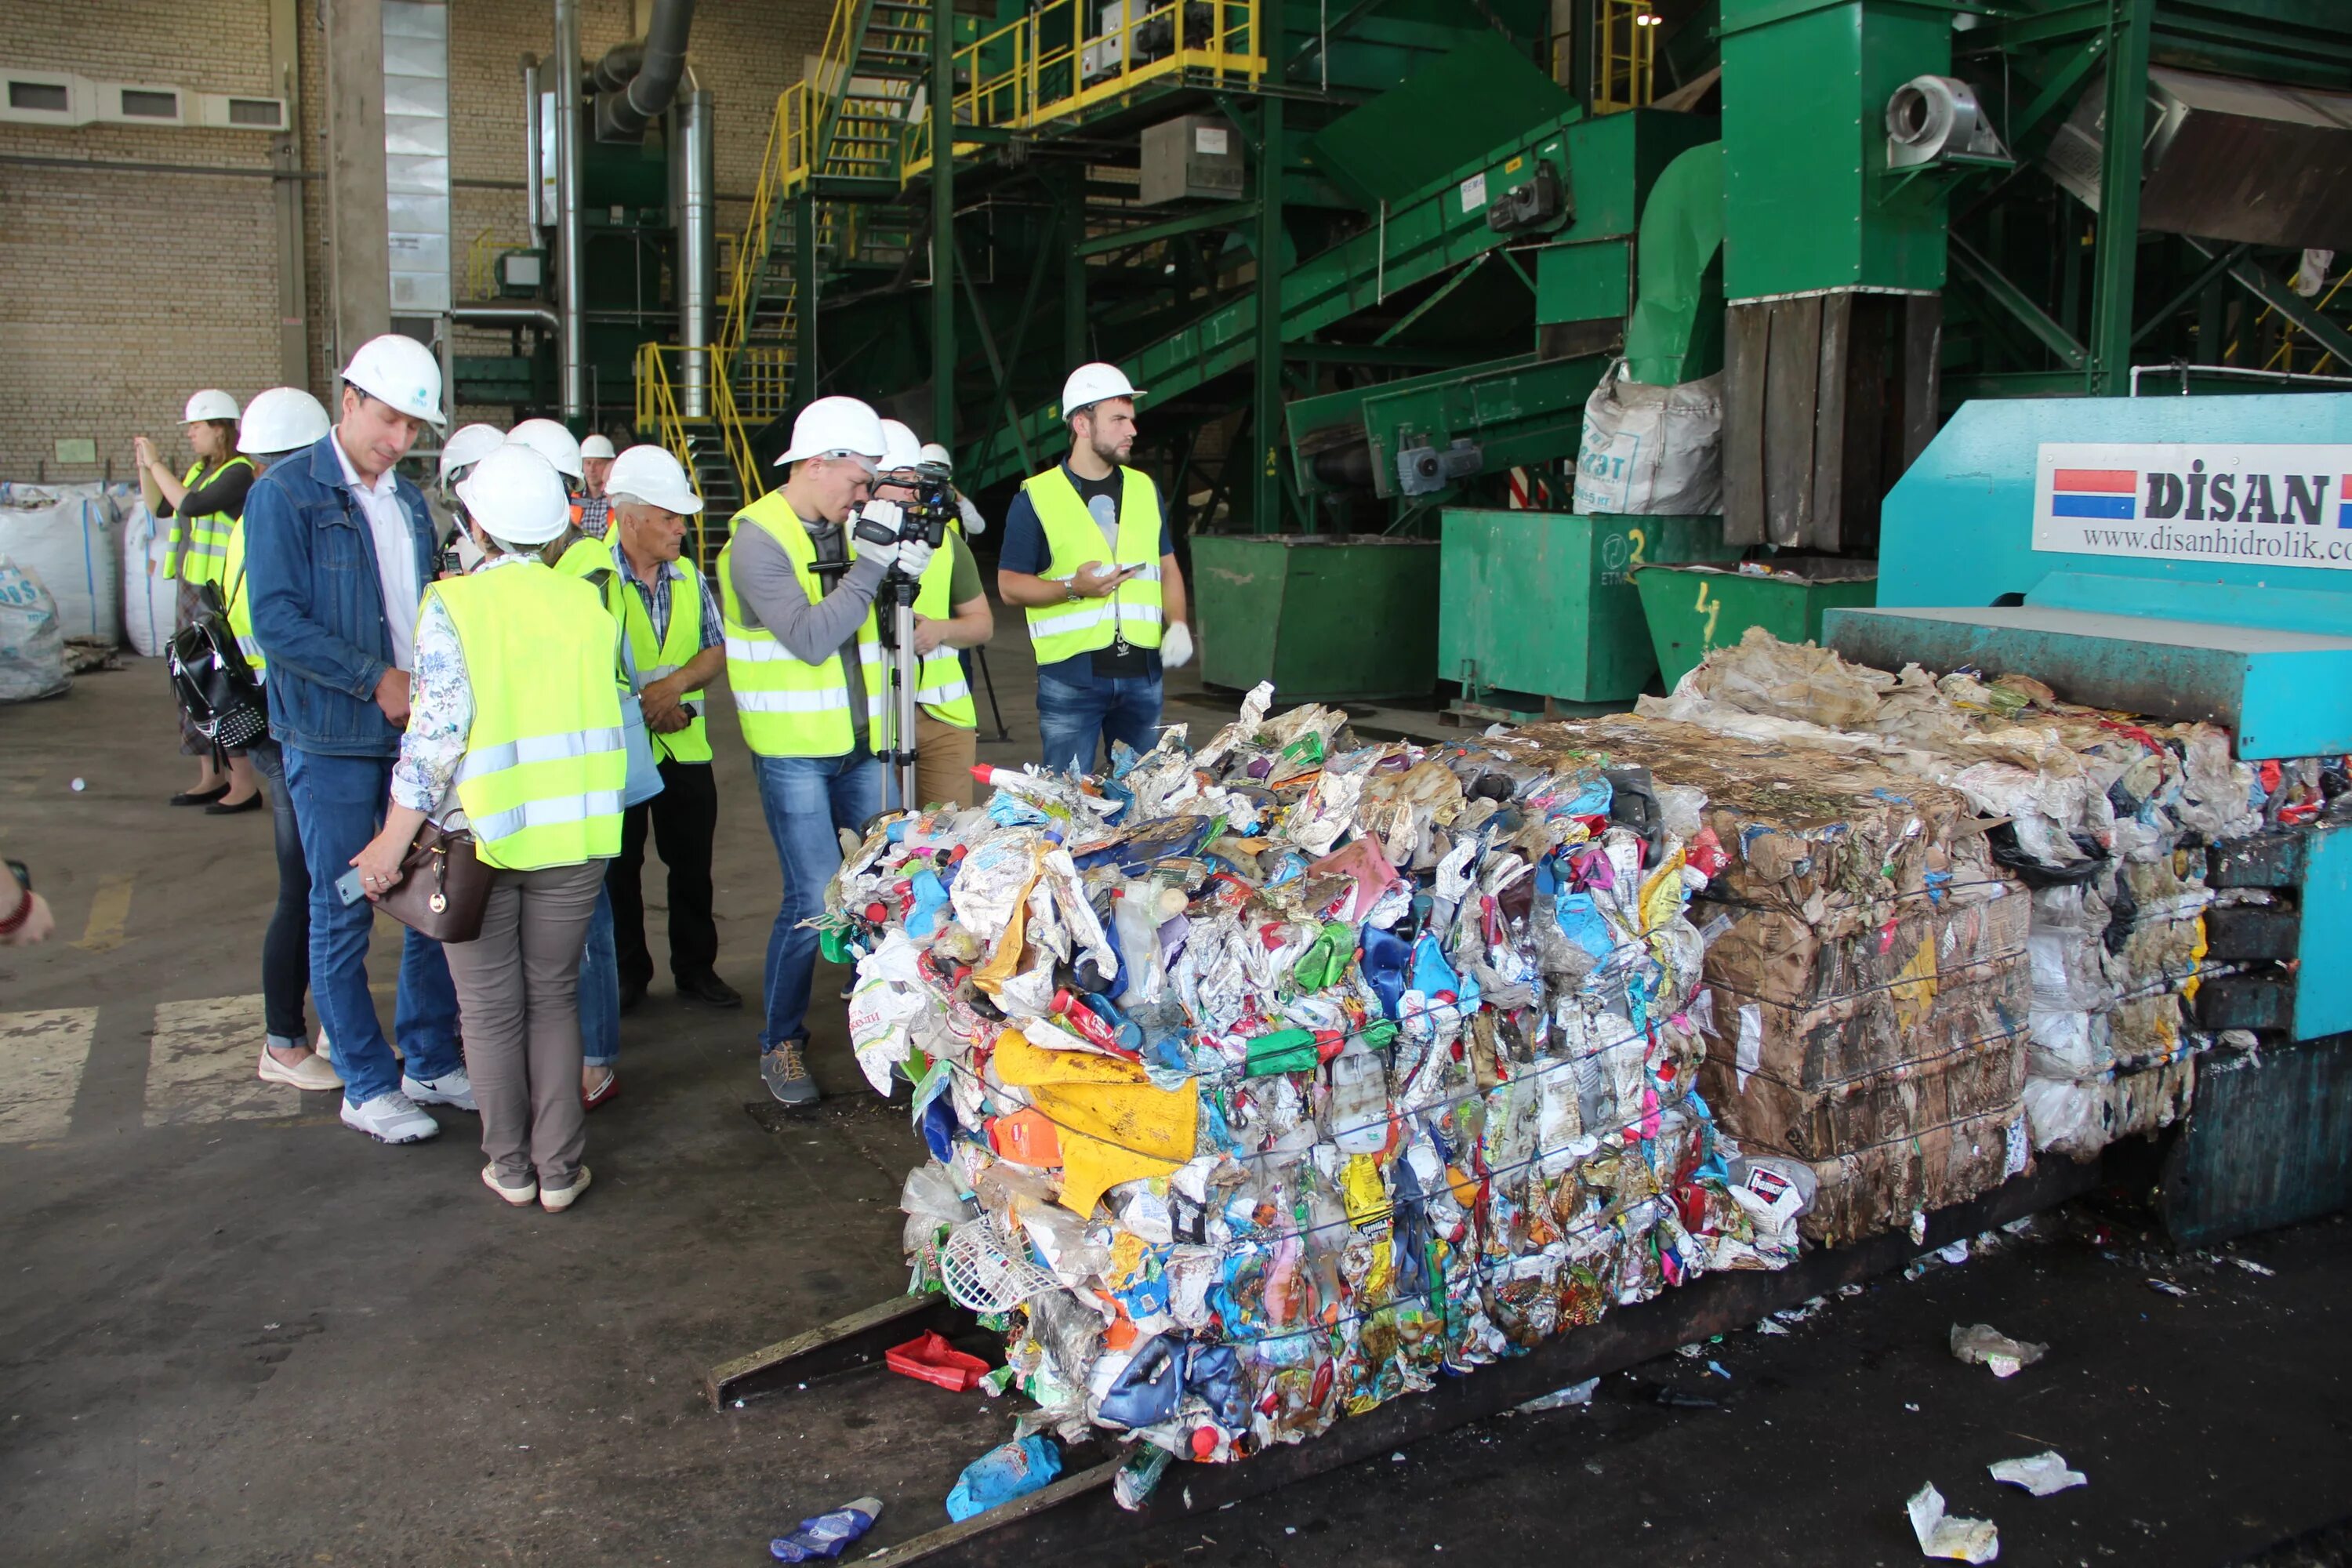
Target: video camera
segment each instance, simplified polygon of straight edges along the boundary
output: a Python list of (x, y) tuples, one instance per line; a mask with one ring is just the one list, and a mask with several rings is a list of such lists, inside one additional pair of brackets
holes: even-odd
[(856, 537), (871, 544), (923, 542), (935, 551), (944, 544), (948, 527), (959, 511), (955, 495), (945, 476), (929, 468), (919, 469), (916, 500), (902, 504), (899, 526), (895, 530), (865, 517), (863, 508), (855, 523)]

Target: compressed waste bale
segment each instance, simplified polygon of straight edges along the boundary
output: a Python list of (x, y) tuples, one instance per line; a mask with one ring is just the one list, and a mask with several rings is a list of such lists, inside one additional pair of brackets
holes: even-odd
[(1829, 649), (1788, 645), (1753, 632), (1737, 647), (1715, 652), (1665, 699), (1643, 699), (1642, 711), (1775, 748), (1868, 756), (1891, 770), (1961, 791), (1986, 823), (1994, 857), (2030, 887), (2031, 1047), (2024, 1100), (2035, 1148), (2087, 1159), (2115, 1138), (2156, 1131), (2187, 1111), (2199, 1053), (2231, 1040), (2194, 1029), (2185, 1005), (2215, 966), (2205, 959), (2206, 849), (2277, 825), (2308, 824), (2352, 789), (2338, 758), (2243, 764), (2231, 758), (2228, 734), (2210, 724), (2170, 724), (2065, 703), (2042, 683), (2013, 674), (1988, 682), (1967, 671), (1936, 676), (1913, 665), (1895, 674), (1849, 663)]
[[(1100, 779), (997, 769), (984, 806), (881, 817), (827, 889), (826, 946), (858, 963), (852, 1043), (877, 1090), (904, 1076), (932, 1159), (908, 1178), (906, 1245), (918, 1289), (939, 1285), (1006, 1334), (1005, 1379), (1034, 1401), (1019, 1431), (1118, 1435), (1150, 1452), (1219, 1462), (1305, 1437), (1718, 1268), (1780, 1268), (1795, 1256), (1814, 1177), (1803, 1163), (1750, 1156), (1720, 1132), (1696, 1084), (1707, 1047), (1692, 1015), (1706, 945), (1686, 908), (1725, 858), (1690, 816), (1703, 800), (1683, 788), (1670, 826), (1650, 780), (1608, 774), (1596, 762), (1358, 742), (1337, 710), (1311, 706), (1272, 716), (1262, 687), (1236, 721), (1194, 750), (1180, 726), (1140, 758), (1121, 746)], [(1159, 1474), (1148, 1462), (1121, 1481), (1132, 1503)]]

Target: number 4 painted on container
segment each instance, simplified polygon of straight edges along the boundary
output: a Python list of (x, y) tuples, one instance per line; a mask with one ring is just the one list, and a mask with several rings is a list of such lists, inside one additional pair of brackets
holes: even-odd
[(1706, 616), (1701, 644), (1703, 652), (1716, 647), (1715, 636), (1721, 605), (1719, 598), (1710, 595), (1708, 584), (1703, 578), (1698, 586), (1694, 608)]

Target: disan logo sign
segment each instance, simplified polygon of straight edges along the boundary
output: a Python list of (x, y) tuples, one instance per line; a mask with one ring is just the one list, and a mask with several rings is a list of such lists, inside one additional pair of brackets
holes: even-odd
[(2039, 447), (2033, 542), (2037, 551), (2335, 569), (2352, 569), (2352, 445), (2056, 444)]

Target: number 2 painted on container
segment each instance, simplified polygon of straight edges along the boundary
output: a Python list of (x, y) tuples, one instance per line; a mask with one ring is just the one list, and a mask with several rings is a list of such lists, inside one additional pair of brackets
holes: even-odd
[(1708, 584), (1703, 580), (1698, 585), (1694, 609), (1704, 613), (1705, 618), (1701, 645), (1703, 650), (1714, 647), (1717, 626), (1721, 607), (1720, 599), (1710, 595)]
[(1645, 564), (1644, 556), (1646, 539), (1644, 531), (1637, 527), (1627, 530), (1627, 536), (1631, 546), (1627, 563), (1628, 573)]

